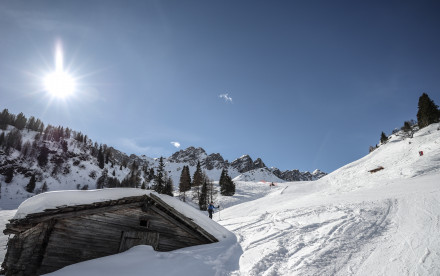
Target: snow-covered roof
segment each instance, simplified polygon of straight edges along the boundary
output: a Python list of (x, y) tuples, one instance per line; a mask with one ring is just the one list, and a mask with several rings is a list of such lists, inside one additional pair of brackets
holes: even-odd
[(75, 190), (55, 191), (39, 194), (28, 199), (21, 203), (13, 219), (22, 219), (30, 214), (43, 212), (48, 209), (53, 209), (63, 207), (81, 205), (90, 204), (98, 202), (102, 202), (111, 200), (115, 200), (126, 197), (148, 195), (152, 192), (148, 190), (125, 188), (115, 188), (113, 189), (91, 190)]
[(222, 226), (210, 219), (206, 214), (175, 198), (165, 195), (161, 195), (148, 190), (129, 188), (111, 188), (113, 189), (60, 191), (49, 192), (37, 195), (28, 199), (21, 204), (12, 220), (18, 220), (23, 219), (30, 214), (41, 213), (46, 210), (74, 206), (91, 204), (131, 197), (147, 195), (148, 196), (154, 195), (174, 209), (191, 220), (196, 224), (220, 241), (226, 239), (231, 233)]

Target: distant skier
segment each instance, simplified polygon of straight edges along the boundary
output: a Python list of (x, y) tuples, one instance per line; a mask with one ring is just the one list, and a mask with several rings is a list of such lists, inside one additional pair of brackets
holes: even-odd
[(209, 216), (212, 220), (212, 215), (214, 211), (214, 209), (220, 208), (218, 207), (220, 206), (215, 207), (213, 204), (213, 202), (211, 202), (210, 204), (209, 202), (208, 210)]

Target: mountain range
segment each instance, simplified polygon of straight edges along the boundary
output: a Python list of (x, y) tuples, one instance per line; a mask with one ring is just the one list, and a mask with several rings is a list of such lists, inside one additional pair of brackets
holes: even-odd
[[(134, 154), (128, 155), (112, 147), (95, 143), (79, 132), (57, 127), (48, 126), (43, 130), (33, 130), (25, 127), (20, 130), (11, 124), (0, 130), (0, 208), (15, 208), (23, 200), (37, 193), (48, 190), (93, 189), (97, 188), (97, 183), (101, 178), (104, 188), (109, 182), (109, 177), (121, 182), (133, 175), (133, 168), (137, 170), (136, 183), (123, 184), (139, 188), (142, 183), (151, 181), (150, 172), (157, 169), (159, 162), (159, 158), (152, 158), (145, 155), (138, 156)], [(248, 155), (244, 155), (231, 162), (225, 159), (218, 153), (207, 154), (202, 147), (189, 147), (175, 153), (164, 159), (165, 169), (168, 175), (172, 179), (177, 192), (181, 171), (184, 165), (189, 166), (191, 177), (195, 171), (196, 165), (200, 161), (201, 167), (212, 181), (218, 181), (222, 170), (226, 169), (234, 181), (258, 181), (267, 182), (306, 181), (317, 180), (327, 174), (316, 169), (313, 173), (296, 170), (290, 170), (282, 171), (273, 167), (267, 167), (260, 157), (254, 160)], [(36, 182), (34, 189), (29, 192), (27, 186), (34, 175)], [(46, 162), (42, 157), (44, 152), (46, 156)]]

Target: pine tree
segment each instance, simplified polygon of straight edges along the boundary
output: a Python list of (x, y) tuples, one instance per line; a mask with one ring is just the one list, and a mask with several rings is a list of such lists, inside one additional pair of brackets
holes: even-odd
[(165, 174), (163, 158), (164, 157), (160, 157), (158, 171), (157, 169), (157, 174), (155, 179), (155, 183), (153, 187), (154, 191), (155, 191), (158, 193), (162, 194), (164, 193), (165, 185)]
[(144, 180), (141, 186), (142, 187), (140, 188), (145, 190), (146, 189), (146, 185)]
[(203, 177), (200, 162), (199, 160), (196, 167), (196, 171), (194, 172), (192, 186), (194, 187), (198, 187), (202, 185), (203, 183)]
[(220, 177), (219, 182), (220, 191), (221, 195), (224, 195), (226, 189), (225, 184), (226, 169), (224, 168), (221, 173)]
[(182, 170), (181, 177), (180, 175), (179, 191), (181, 194), (181, 196), (183, 192), (183, 198), (182, 196), (184, 203), (186, 200), (186, 192), (190, 190), (191, 186), (191, 179), (190, 175), (189, 168), (188, 166), (184, 166)]
[(381, 133), (380, 141), (383, 145), (384, 144), (388, 141), (388, 137), (386, 136), (384, 132)]
[(30, 193), (33, 193), (36, 185), (36, 180), (35, 175), (32, 175), (30, 180), (26, 187), (26, 191)]
[(171, 177), (166, 177), (165, 180), (163, 194), (170, 195), (168, 196), (173, 196), (173, 182)]
[(98, 156), (97, 156), (99, 168), (103, 169), (104, 167), (104, 156), (102, 148), (102, 145), (101, 145), (98, 152)]
[(406, 132), (410, 131), (412, 127), (411, 126), (411, 125), (409, 121), (405, 121), (403, 127), (401, 129), (405, 132)]
[(65, 130), (65, 136), (68, 140), (70, 138), (71, 134), (71, 130), (67, 127)]
[(2, 146), (3, 147), (5, 143), (5, 134), (3, 131), (0, 135), (0, 146)]
[(20, 130), (21, 130), (26, 126), (27, 120), (27, 119), (22, 112), (18, 114), (15, 121), (15, 127)]
[(155, 179), (155, 173), (153, 168), (150, 168), (148, 176), (148, 182), (151, 183), (151, 181)]
[(63, 140), (62, 140), (60, 144), (61, 144), (63, 152), (66, 153), (68, 150), (68, 145), (67, 141)]
[(413, 121), (406, 121), (404, 122), (404, 126), (400, 129), (403, 130), (405, 135), (408, 137), (413, 138), (413, 133), (414, 135), (415, 131), (413, 127), (415, 124), (416, 123), (412, 120)]
[(235, 184), (232, 180), (232, 179), (229, 175), (227, 176), (229, 191), (229, 196), (233, 196), (235, 194), (236, 188)]
[(31, 116), (27, 122), (26, 128), (29, 130), (34, 130), (35, 132), (36, 128), (36, 121), (34, 116)]
[(108, 184), (107, 184), (109, 188), (120, 187), (121, 187), (121, 185), (120, 181), (116, 178), (112, 177), (109, 177), (108, 180)]
[(9, 109), (4, 109), (0, 115), (0, 128), (4, 130), (8, 127), (6, 126), (12, 124), (12, 121), (13, 115), (10, 114), (8, 110)]
[(201, 192), (200, 188), (203, 183), (203, 174), (201, 168), (199, 160), (196, 167), (196, 171), (194, 172), (192, 184), (191, 186), (194, 193), (193, 195), (195, 199), (199, 200), (200, 196), (200, 192)]
[(420, 96), (419, 100), (418, 105), (417, 119), (419, 128), (422, 128), (427, 126), (433, 123), (439, 122), (440, 114), (440, 112), (437, 105), (429, 97), (426, 93), (424, 93)]
[(201, 187), (201, 189), (198, 200), (199, 208), (200, 210), (204, 211), (208, 210), (207, 209), (208, 202), (207, 204), (208, 196), (208, 183), (207, 178), (205, 178)]
[(20, 131), (16, 129), (14, 129), (8, 133), (5, 138), (5, 144), (6, 148), (11, 148), (16, 149), (20, 151), (22, 146), (22, 135)]
[(48, 161), (49, 150), (44, 143), (43, 145), (40, 149), (40, 152), (37, 158), (38, 163), (41, 167), (46, 166), (46, 165)]
[(220, 187), (220, 191), (221, 195), (226, 196), (231, 196), (235, 194), (235, 184), (232, 180), (228, 173), (227, 169), (223, 169), (221, 175), (219, 182)]
[(39, 125), (38, 130), (39, 133), (40, 131), (40, 134), (43, 133), (44, 127), (44, 123), (41, 122), (40, 119), (37, 119), (37, 124), (39, 121), (38, 127)]
[(7, 183), (11, 183), (14, 176), (14, 168), (11, 166), (10, 166), (6, 169), (5, 176), (5, 182)]

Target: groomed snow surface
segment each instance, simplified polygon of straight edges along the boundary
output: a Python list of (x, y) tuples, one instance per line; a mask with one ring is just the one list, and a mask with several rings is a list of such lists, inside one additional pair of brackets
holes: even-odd
[[(440, 124), (434, 124), (419, 131), (410, 139), (394, 134), (389, 141), (365, 157), (341, 168), (318, 181), (306, 182), (278, 183), (272, 189), (264, 182), (237, 182), (237, 194), (233, 197), (220, 197), (217, 202), (225, 208), (215, 214), (213, 218), (227, 229), (201, 221), (216, 229), (222, 238), (219, 243), (186, 248), (166, 253), (156, 252), (147, 246), (138, 246), (120, 254), (72, 265), (48, 275), (208, 275), (440, 275)], [(12, 211), (0, 211), (0, 219), (4, 224), (6, 218), (14, 216)], [(193, 212), (206, 217), (206, 214), (193, 209), (188, 209), (188, 215)], [(180, 201), (174, 208), (187, 209)], [(368, 172), (381, 166), (385, 168), (374, 173)], [(418, 151), (423, 151), (424, 155), (420, 156)]]

